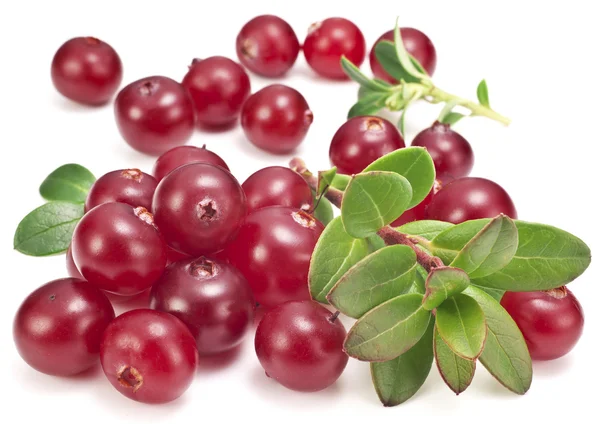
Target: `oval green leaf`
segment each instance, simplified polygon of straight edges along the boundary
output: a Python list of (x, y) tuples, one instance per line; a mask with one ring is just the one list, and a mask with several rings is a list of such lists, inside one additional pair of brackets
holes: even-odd
[(333, 187), (344, 192), (347, 187), (351, 179), (352, 178), (348, 175), (342, 174), (336, 174), (333, 179), (331, 185)]
[[(379, 62), (388, 74), (398, 81), (404, 81), (410, 83), (415, 82), (419, 82), (422, 78), (417, 78), (408, 73), (400, 63), (398, 59), (394, 43), (387, 40), (381, 40), (375, 47), (375, 54)], [(423, 69), (420, 64), (411, 56), (412, 65), (419, 69)]]
[(408, 223), (396, 228), (399, 232), (410, 235), (422, 237), (430, 241), (443, 231), (449, 228), (454, 226), (454, 224), (446, 222), (441, 221), (429, 220), (423, 220), (421, 221), (415, 221)]
[(436, 329), (434, 332), (434, 353), (438, 369), (443, 379), (450, 389), (458, 395), (466, 390), (472, 382), (475, 373), (476, 365), (476, 361), (462, 358), (455, 354), (448, 346), (441, 337)]
[(482, 79), (477, 88), (477, 97), (481, 105), (482, 105), (489, 108), (490, 106), (488, 90), (487, 84), (485, 79)]
[(426, 290), (423, 302), (423, 307), (428, 310), (433, 310), (443, 303), (444, 301), (461, 292), (469, 286), (470, 280), (468, 276), (464, 270), (457, 268), (447, 267), (433, 268), (426, 279)]
[(347, 119), (358, 116), (363, 116), (374, 115), (386, 106), (386, 101), (390, 93), (370, 92), (364, 96), (352, 106), (347, 115)]
[(76, 203), (84, 203), (91, 187), (96, 179), (92, 173), (83, 166), (76, 164), (67, 164), (58, 168), (46, 177), (42, 183), (39, 190), (42, 197), (49, 201), (60, 201)]

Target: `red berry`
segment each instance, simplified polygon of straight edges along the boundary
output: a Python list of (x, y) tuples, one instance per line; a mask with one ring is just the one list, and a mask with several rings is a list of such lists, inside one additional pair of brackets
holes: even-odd
[(175, 169), (183, 165), (199, 162), (204, 163), (208, 163), (219, 166), (229, 171), (227, 164), (216, 154), (209, 150), (204, 146), (200, 148), (193, 146), (181, 146), (170, 150), (165, 153), (158, 158), (154, 165), (153, 174), (158, 181), (160, 181), (168, 174)]
[(444, 221), (456, 224), (470, 220), (495, 217), (502, 213), (514, 219), (518, 217), (515, 207), (508, 193), (500, 186), (492, 181), (481, 178), (466, 177), (454, 181), (444, 186), (433, 198), (427, 209), (426, 215), (427, 219)]
[(73, 232), (72, 251), (75, 263), (85, 279), (100, 289), (123, 296), (130, 296), (140, 293), (150, 287), (162, 275), (167, 259), (167, 247), (153, 220), (152, 214), (142, 207), (135, 208), (122, 203), (104, 203), (85, 214)]
[(344, 370), (348, 361), (348, 357), (343, 350), (343, 345), (346, 334), (345, 328), (337, 317), (324, 307), (312, 301), (295, 301), (283, 304), (266, 313), (258, 326), (255, 339), (255, 347), (258, 358), (267, 375), (289, 389), (306, 392), (312, 392), (322, 390), (332, 385), (340, 376)]
[(355, 24), (345, 18), (328, 18), (321, 22), (312, 25), (304, 42), (303, 49), (306, 59), (311, 68), (320, 75), (332, 79), (348, 79), (340, 64), (340, 59), (344, 56), (351, 62), (357, 66), (361, 65), (365, 58), (366, 50), (366, 44), (363, 34)]
[(142, 172), (138, 169), (126, 169), (111, 172), (106, 174), (98, 179), (92, 186), (88, 194), (85, 204), (85, 210), (86, 212), (101, 204), (113, 202), (125, 203), (135, 207), (140, 206), (150, 210), (152, 206), (152, 198), (157, 185), (156, 179), (150, 175)]
[(238, 270), (224, 262), (201, 257), (196, 259), (187, 259), (174, 263), (168, 267), (163, 275), (153, 287), (150, 296), (150, 308), (173, 314), (187, 325), (196, 341), (199, 354), (213, 354), (229, 350), (240, 343), (253, 322), (255, 303), (250, 286)]
[(182, 82), (183, 85), (190, 94), (193, 100), (198, 122), (201, 126), (214, 127), (228, 126), (236, 121), (240, 114), (243, 104), (250, 94), (250, 80), (244, 69), (238, 64), (227, 58), (219, 56), (215, 56), (203, 60), (195, 59), (189, 69)]
[(166, 176), (159, 184), (154, 197), (154, 214), (156, 222), (170, 246), (179, 251), (194, 256), (210, 254), (221, 250), (237, 233), (238, 229), (246, 214), (246, 200), (243, 190), (235, 178), (227, 171), (220, 167), (205, 163), (193, 163), (178, 168)]
[(532, 358), (536, 360), (552, 360), (564, 356), (573, 349), (582, 334), (584, 323), (584, 315), (581, 305), (569, 289), (563, 287), (547, 291), (525, 292), (508, 292), (504, 294), (501, 304), (513, 318), (524, 336)]
[(51, 70), (52, 81), (56, 89), (64, 96), (74, 101), (88, 105), (100, 105), (109, 101), (117, 90), (122, 80), (122, 63), (116, 51), (108, 44), (98, 39), (91, 37), (78, 37), (65, 42), (57, 51), (52, 61)]
[(300, 51), (299, 40), (291, 27), (285, 20), (273, 15), (262, 15), (254, 18), (245, 24), (238, 35), (236, 41), (237, 56), (244, 66), (253, 72), (266, 77), (279, 77), (286, 73), (294, 64)]
[(167, 266), (168, 266), (173, 263), (182, 260), (191, 258), (190, 257), (190, 255), (178, 251), (174, 249), (169, 246), (167, 246)]
[(62, 376), (74, 375), (88, 369), (97, 363), (100, 350), (100, 343), (103, 332), (115, 315), (111, 304), (104, 294), (98, 289), (85, 281), (73, 278), (66, 278), (47, 283), (30, 294), (23, 302), (17, 312), (13, 327), (14, 340), (19, 354), (30, 366), (43, 373)]
[(307, 283), (310, 260), (316, 243), (324, 228), (320, 222), (305, 212), (286, 207), (268, 207), (252, 212), (243, 224), (236, 239), (228, 246), (223, 254), (233, 266), (239, 269), (249, 282), (257, 302), (262, 305), (270, 307), (292, 300), (305, 300), (310, 299)]
[(67, 274), (70, 277), (78, 279), (84, 279), (83, 277), (77, 268), (77, 267), (74, 261), (72, 253), (72, 245), (69, 245), (69, 246), (66, 253), (66, 264)]
[(198, 357), (195, 340), (186, 326), (178, 319), (168, 313), (147, 309), (137, 309), (125, 313), (113, 320), (104, 333), (101, 346), (101, 362), (105, 375), (113, 386), (125, 396), (137, 401), (147, 403), (162, 403), (169, 402), (181, 396), (191, 384), (196, 372)]
[(181, 84), (169, 78), (160, 76), (153, 76), (135, 81), (121, 90), (115, 102), (115, 116), (120, 133), (127, 143), (135, 149), (141, 152), (153, 155), (159, 155), (177, 146), (185, 144), (193, 134), (195, 123), (193, 104), (191, 99)]
[(333, 138), (330, 146), (329, 155), (332, 164), (337, 167), (338, 173), (351, 175), (359, 173), (378, 158), (405, 146), (404, 140), (395, 126), (385, 119), (372, 116), (360, 116), (352, 118), (346, 122), (338, 129)]

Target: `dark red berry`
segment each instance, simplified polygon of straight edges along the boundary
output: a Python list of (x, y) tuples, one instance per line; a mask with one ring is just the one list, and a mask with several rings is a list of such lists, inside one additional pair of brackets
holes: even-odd
[(83, 277), (77, 268), (77, 267), (74, 261), (72, 253), (72, 245), (69, 245), (69, 246), (66, 253), (66, 263), (67, 275), (70, 277), (78, 279), (84, 279)]
[(122, 63), (116, 51), (108, 44), (96, 38), (90, 37), (78, 37), (65, 42), (57, 51), (52, 61), (51, 70), (52, 81), (56, 89), (64, 96), (74, 101), (88, 105), (100, 105), (109, 101), (116, 92), (122, 80)]
[(181, 260), (190, 258), (190, 255), (178, 251), (169, 246), (167, 246), (167, 266), (175, 262), (177, 262)]
[(152, 200), (157, 184), (156, 179), (150, 175), (142, 172), (138, 169), (127, 169), (110, 172), (99, 178), (92, 186), (88, 194), (85, 204), (85, 210), (86, 212), (101, 204), (113, 202), (125, 203), (135, 207), (140, 206), (150, 210), (152, 206)]
[(168, 313), (147, 309), (137, 309), (125, 313), (113, 320), (106, 330), (102, 340), (100, 356), (103, 370), (110, 383), (122, 394), (136, 401), (147, 403), (163, 403), (172, 401), (181, 396), (191, 384), (195, 375), (198, 361), (198, 354), (195, 341), (188, 328), (178, 319)]
[(62, 376), (73, 375), (84, 371), (97, 364), (100, 351), (100, 343), (103, 332), (115, 315), (112, 305), (104, 294), (97, 288), (85, 281), (73, 278), (66, 278), (47, 283), (30, 294), (23, 302), (17, 312), (13, 326), (14, 341), (21, 357), (33, 368), (43, 373)]
[(154, 165), (153, 174), (158, 181), (160, 181), (169, 173), (175, 169), (183, 165), (199, 162), (204, 163), (208, 163), (219, 166), (229, 171), (227, 164), (216, 154), (209, 150), (204, 146), (200, 148), (193, 146), (181, 146), (170, 150), (165, 153), (158, 158)]

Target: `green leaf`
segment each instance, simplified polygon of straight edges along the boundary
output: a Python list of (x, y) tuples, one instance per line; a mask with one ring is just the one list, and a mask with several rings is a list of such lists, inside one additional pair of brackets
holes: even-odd
[(430, 248), (432, 254), (442, 259), (444, 263), (449, 264), (453, 261), (458, 254), (469, 241), (491, 221), (491, 219), (480, 219), (467, 221), (460, 224), (451, 226), (441, 232), (431, 240)]
[(396, 55), (400, 64), (405, 71), (410, 75), (415, 78), (419, 81), (424, 80), (428, 80), (430, 79), (427, 73), (421, 71), (414, 65), (412, 60), (404, 45), (402, 38), (400, 29), (398, 25), (398, 18), (394, 30), (394, 44)]
[(476, 365), (475, 361), (462, 358), (455, 354), (443, 340), (436, 329), (434, 332), (434, 353), (438, 369), (443, 379), (450, 388), (458, 395), (467, 389), (471, 383), (475, 373)]
[(75, 227), (84, 214), (84, 205), (67, 202), (49, 202), (29, 213), (19, 224), (14, 236), (14, 248), (23, 254), (34, 256), (46, 256), (59, 253), (66, 251), (71, 241), (73, 231)]
[(433, 360), (433, 348), (432, 344), (433, 330), (435, 321), (432, 318), (426, 331), (421, 338), (414, 346), (404, 353), (396, 358), (389, 361), (381, 362), (374, 362), (370, 364), (372, 380), (376, 391), (380, 400), (384, 406), (389, 407), (398, 405), (406, 401), (416, 394), (424, 383), (431, 369)]
[(454, 224), (441, 221), (429, 220), (424, 220), (420, 221), (415, 221), (408, 223), (396, 228), (399, 232), (410, 235), (422, 237), (430, 241), (443, 231), (449, 228), (454, 226)]
[(338, 168), (334, 167), (329, 170), (325, 171), (319, 171), (318, 176), (318, 189), (317, 196), (319, 196), (327, 190), (327, 188), (331, 186), (334, 179), (337, 173), (337, 169)]
[(479, 289), (483, 291), (493, 298), (498, 302), (500, 302), (505, 292), (504, 290), (495, 289), (481, 286), (479, 286), (473, 285), (475, 286)]
[(359, 174), (353, 176), (344, 194), (341, 207), (342, 222), (347, 233), (356, 238), (363, 238), (376, 233), (380, 229), (397, 219), (406, 209), (412, 196), (412, 188), (407, 179), (400, 175), (392, 172), (373, 171)]
[(331, 185), (333, 187), (339, 190), (345, 191), (345, 190), (351, 179), (351, 176), (342, 174), (336, 174), (333, 179)]
[(390, 85), (381, 84), (376, 80), (371, 79), (364, 75), (357, 66), (356, 66), (351, 62), (344, 56), (342, 56), (341, 61), (341, 66), (345, 73), (353, 80), (359, 83), (363, 87), (368, 90), (372, 92), (381, 92), (386, 93), (390, 91)]
[(464, 293), (475, 299), (483, 310), (487, 319), (488, 335), (483, 352), (478, 359), (499, 382), (510, 390), (518, 394), (523, 394), (527, 392), (531, 384), (532, 378), (532, 363), (526, 343), (518, 327), (511, 317), (501, 305), (489, 295), (474, 286), (470, 286)]
[(474, 299), (462, 293), (449, 298), (440, 305), (436, 310), (436, 326), (440, 335), (448, 345), (450, 349), (458, 355), (465, 359), (477, 359), (483, 350), (487, 332), (486, 318), (482, 309)]
[(423, 307), (428, 310), (432, 310), (436, 308), (446, 300), (459, 293), (469, 286), (470, 280), (467, 274), (462, 269), (447, 267), (433, 268), (426, 279), (426, 291), (423, 304)]
[(370, 92), (364, 96), (352, 106), (348, 113), (347, 118), (349, 119), (353, 117), (360, 116), (367, 116), (374, 115), (386, 106), (386, 101), (389, 95), (389, 93)]
[(356, 239), (348, 235), (345, 231), (340, 216), (330, 222), (321, 235), (316, 245), (311, 258), (308, 281), (311, 295), (313, 299), (323, 303), (327, 303), (326, 296), (337, 281), (354, 265), (370, 253), (368, 243), (363, 239)]
[(333, 208), (330, 202), (323, 196), (318, 203), (316, 198), (314, 198), (314, 204), (317, 205), (313, 212), (314, 217), (320, 221), (325, 227), (334, 219), (333, 212)]
[(345, 315), (355, 318), (359, 318), (375, 307), (406, 292), (411, 286), (415, 279), (417, 266), (415, 253), (410, 247), (402, 245), (391, 245), (383, 248), (371, 254), (360, 261), (346, 272), (332, 289), (327, 296), (328, 302)]
[(428, 275), (427, 271), (421, 266), (417, 265), (415, 280), (407, 292), (407, 293), (416, 293), (424, 296), (426, 291), (425, 283)]
[(477, 97), (481, 105), (482, 105), (489, 108), (490, 106), (488, 90), (487, 84), (485, 79), (482, 79), (477, 88)]
[(423, 296), (416, 294), (405, 294), (392, 299), (371, 310), (356, 322), (349, 332), (344, 344), (344, 349), (348, 355), (363, 361), (385, 361), (393, 359), (407, 351), (419, 341), (427, 329), (431, 316), (430, 312), (423, 309), (421, 304)]
[(455, 124), (461, 120), (463, 118), (468, 116), (458, 112), (449, 112), (446, 114), (441, 118), (439, 120), (440, 123), (447, 124), (451, 126)]
[(376, 234), (371, 236), (370, 236), (365, 239), (368, 245), (369, 245), (369, 249), (370, 253), (372, 253), (386, 247), (386, 245), (382, 238)]
[(58, 168), (46, 177), (42, 183), (39, 190), (41, 195), (45, 200), (52, 201), (62, 201), (74, 203), (84, 203), (91, 187), (96, 179), (92, 173), (83, 166), (76, 164), (67, 164)]
[[(420, 82), (422, 78), (417, 78), (408, 73), (403, 67), (398, 60), (394, 43), (386, 40), (382, 40), (375, 45), (375, 54), (379, 62), (388, 74), (398, 81), (404, 81), (410, 83)], [(418, 62), (412, 58), (413, 67), (417, 65), (422, 68)]]

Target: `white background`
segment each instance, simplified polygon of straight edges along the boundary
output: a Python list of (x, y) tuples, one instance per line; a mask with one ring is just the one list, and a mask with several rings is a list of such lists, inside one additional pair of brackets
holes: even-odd
[[(406, 404), (389, 410), (381, 407), (370, 383), (368, 366), (352, 360), (336, 385), (318, 394), (301, 394), (286, 390), (265, 377), (254, 354), (251, 334), (237, 355), (221, 365), (205, 360), (191, 389), (175, 403), (159, 406), (140, 405), (118, 394), (104, 378), (99, 368), (79, 378), (55, 378), (37, 373), (22, 362), (13, 346), (11, 330), (13, 316), (23, 298), (42, 283), (65, 276), (64, 257), (30, 258), (11, 250), (13, 233), (21, 217), (43, 202), (37, 194), (38, 185), (49, 172), (64, 163), (78, 162), (99, 175), (115, 169), (138, 167), (149, 173), (154, 159), (132, 151), (120, 138), (114, 122), (112, 107), (84, 108), (63, 99), (54, 91), (50, 79), (50, 63), (55, 50), (70, 37), (92, 35), (109, 42), (119, 53), (124, 64), (124, 83), (157, 73), (180, 80), (192, 58), (218, 54), (235, 57), (234, 40), (242, 24), (257, 14), (274, 13), (289, 21), (302, 41), (310, 23), (331, 16), (346, 16), (361, 27), (370, 46), (379, 35), (392, 27), (397, 14), (402, 26), (415, 26), (431, 36), (439, 55), (434, 81), (443, 89), (474, 98), (477, 81), (487, 77), (492, 105), (514, 120), (509, 129), (483, 118), (462, 121), (456, 127), (472, 144), (477, 157), (473, 175), (490, 178), (504, 186), (511, 195), (522, 219), (552, 224), (580, 236), (596, 251), (600, 246), (597, 226), (598, 166), (598, 42), (600, 34), (594, 2), (456, 1), (256, 1), (93, 1), (4, 1), (0, 4), (0, 185), (2, 193), (0, 233), (2, 305), (0, 309), (0, 385), (3, 422), (136, 422), (205, 423), (232, 419), (248, 422), (353, 422), (366, 415), (371, 421), (402, 422), (440, 418), (446, 421), (559, 422), (589, 413), (595, 416), (598, 391), (599, 309), (596, 304), (600, 282), (596, 263), (571, 286), (586, 312), (586, 329), (578, 346), (570, 355), (554, 362), (534, 364), (534, 381), (529, 393), (521, 397), (502, 389), (481, 366), (470, 389), (458, 398), (447, 389), (434, 368), (422, 390)], [(316, 119), (297, 155), (304, 157), (312, 169), (327, 168), (329, 141), (355, 99), (356, 84), (325, 81), (314, 76), (301, 57), (284, 82), (304, 93)], [(240, 128), (221, 134), (196, 133), (190, 143), (207, 146), (222, 156), (240, 180), (265, 165), (286, 164), (289, 158), (262, 153), (245, 140)], [(408, 116), (408, 140), (433, 121), (440, 109), (421, 103)], [(253, 91), (271, 82), (252, 76)]]

